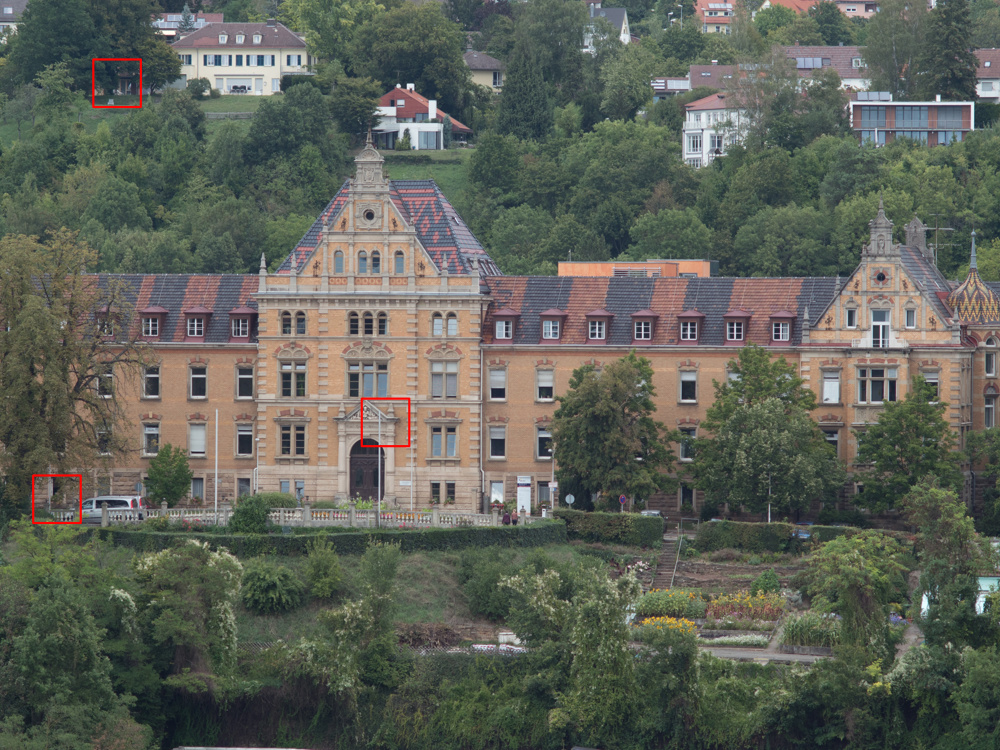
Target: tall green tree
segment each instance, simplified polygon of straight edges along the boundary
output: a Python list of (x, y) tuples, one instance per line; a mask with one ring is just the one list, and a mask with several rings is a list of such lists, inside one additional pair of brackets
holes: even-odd
[(537, 59), (533, 57), (526, 45), (518, 44), (513, 51), (505, 76), (504, 86), (500, 96), (496, 127), (499, 133), (514, 136), (521, 139), (542, 140), (547, 137), (552, 129), (553, 117), (546, 86)]
[(66, 62), (76, 90), (89, 91), (91, 75), (91, 57), (105, 56), (96, 43), (96, 27), (91, 14), (89, 0), (35, 0), (26, 7), (18, 26), (17, 33), (9, 42), (8, 62), (4, 69), (4, 76), (10, 75), (15, 83), (28, 84), (49, 65)]
[(552, 423), (552, 438), (559, 482), (572, 482), (592, 493), (599, 493), (608, 498), (616, 498), (620, 495), (645, 499), (676, 484), (667, 474), (673, 463), (672, 451), (668, 448), (666, 427), (654, 418), (654, 373), (650, 362), (633, 351), (625, 357), (610, 363), (600, 370), (588, 364), (574, 371), (567, 394), (557, 397), (559, 404)]
[(940, 0), (929, 14), (920, 64), (920, 77), (919, 90), (925, 100), (932, 100), (939, 94), (944, 101), (970, 101), (976, 99), (977, 71), (979, 61), (973, 50), (972, 36), (973, 29), (967, 0)]
[(822, 0), (809, 8), (808, 15), (816, 21), (824, 44), (828, 46), (849, 45), (854, 43), (854, 33), (846, 16), (835, 3), (828, 0)]
[(656, 66), (656, 61), (651, 52), (640, 45), (629, 44), (623, 46), (619, 45), (614, 54), (602, 65), (599, 76), (604, 89), (600, 110), (609, 118), (627, 120), (634, 118), (637, 112), (648, 104), (652, 98), (652, 92), (649, 81)]
[(866, 45), (860, 49), (871, 78), (871, 90), (889, 91), (895, 99), (909, 99), (917, 94), (919, 78), (919, 63), (923, 53), (927, 15), (926, 5), (905, 0), (886, 0), (879, 4), (879, 12), (868, 21)]
[(711, 245), (711, 232), (700, 220), (693, 209), (666, 209), (653, 213), (646, 213), (639, 217), (629, 230), (632, 242), (627, 251), (629, 256), (635, 260), (646, 260), (650, 258), (681, 257), (686, 253), (700, 254)]
[(145, 484), (148, 498), (152, 504), (167, 503), (168, 507), (172, 507), (190, 492), (193, 473), (189, 468), (186, 452), (167, 443), (159, 448), (154, 458), (150, 460), (148, 475)]
[(960, 456), (955, 450), (956, 442), (950, 426), (944, 417), (948, 403), (938, 400), (937, 389), (917, 375), (904, 400), (884, 403), (877, 422), (855, 432), (860, 443), (855, 463), (869, 466), (857, 476), (864, 484), (864, 492), (856, 499), (856, 503), (877, 512), (896, 507), (920, 481), (937, 479), (944, 488), (958, 490), (962, 478), (959, 470)]
[(280, 5), (280, 18), (295, 30), (305, 32), (310, 53), (324, 61), (346, 60), (352, 40), (360, 27), (376, 18), (391, 3), (379, 3), (374, 0), (285, 0)]

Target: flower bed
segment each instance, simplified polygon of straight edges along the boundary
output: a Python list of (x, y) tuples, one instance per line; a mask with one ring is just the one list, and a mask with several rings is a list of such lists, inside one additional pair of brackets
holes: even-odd
[(654, 628), (657, 630), (662, 630), (666, 629), (678, 631), (687, 634), (696, 633), (697, 627), (693, 621), (685, 618), (663, 617), (647, 617), (634, 624), (635, 628)]
[(706, 610), (706, 617), (718, 620), (775, 620), (781, 617), (784, 607), (784, 599), (780, 594), (760, 592), (754, 595), (745, 590), (730, 594), (719, 594), (708, 603)]
[(701, 628), (709, 630), (740, 630), (769, 632), (773, 630), (777, 621), (757, 620), (743, 620), (732, 617), (726, 617), (720, 620), (710, 619), (705, 620)]
[(636, 606), (637, 615), (648, 617), (667, 617), (696, 619), (705, 616), (706, 604), (699, 593), (680, 589), (653, 589), (642, 596)]
[(726, 646), (752, 648), (766, 648), (769, 644), (770, 640), (769, 636), (750, 634), (745, 635), (728, 635), (715, 638), (703, 638), (701, 639), (714, 646)]
[(824, 647), (829, 648), (840, 644), (841, 626), (840, 621), (836, 617), (812, 612), (808, 612), (799, 616), (791, 616), (785, 622), (781, 639), (781, 644), (791, 646)]

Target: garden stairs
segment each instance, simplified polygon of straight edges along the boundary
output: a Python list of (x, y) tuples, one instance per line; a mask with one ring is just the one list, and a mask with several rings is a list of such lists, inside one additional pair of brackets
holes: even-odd
[(656, 573), (651, 585), (651, 589), (666, 589), (670, 588), (677, 552), (677, 540), (676, 535), (670, 535), (664, 534), (660, 556), (657, 564)]

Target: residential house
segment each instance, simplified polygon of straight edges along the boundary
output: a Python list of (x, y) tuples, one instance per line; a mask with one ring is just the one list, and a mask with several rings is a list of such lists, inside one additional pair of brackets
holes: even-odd
[(653, 101), (658, 102), (679, 94), (686, 93), (691, 90), (690, 79), (686, 77), (660, 77), (651, 79), (651, 85), (653, 92)]
[(211, 23), (175, 41), (172, 46), (182, 60), (180, 83), (199, 78), (207, 78), (213, 87), (226, 94), (270, 95), (281, 92), (281, 78), (286, 75), (311, 75), (310, 68), (313, 62), (306, 48), (306, 43), (302, 35), (294, 33), (282, 24), (272, 19), (264, 23)]
[(412, 150), (440, 150), (445, 148), (444, 137), (444, 118), (450, 118), (452, 138), (460, 142), (466, 140), (472, 133), (470, 128), (438, 108), (436, 100), (430, 100), (414, 91), (414, 84), (407, 84), (405, 88), (400, 85), (382, 96), (378, 107), (379, 123), (372, 131), (376, 146), (380, 148), (393, 149), (398, 141), (409, 131)]
[(851, 126), (858, 135), (859, 141), (883, 145), (901, 136), (930, 145), (944, 145), (965, 139), (966, 135), (974, 129), (974, 102), (943, 102), (939, 99), (931, 102), (893, 102), (888, 92), (859, 92), (849, 104)]
[(590, 19), (594, 19), (585, 27), (583, 50), (592, 54), (596, 54), (596, 48), (594, 42), (595, 25), (596, 19), (602, 19), (610, 25), (613, 33), (622, 44), (630, 44), (632, 39), (626, 8), (602, 8), (602, 0), (586, 0)]
[(710, 0), (696, 0), (695, 7), (695, 15), (702, 27), (702, 33), (717, 33), (730, 34), (734, 15), (734, 4), (730, 2), (721, 2)]
[(654, 101), (658, 101), (667, 97), (682, 93), (686, 93), (700, 87), (706, 87), (723, 90), (735, 71), (737, 66), (729, 65), (720, 65), (714, 60), (711, 65), (691, 65), (687, 76), (671, 78), (655, 78), (651, 80)]
[(867, 19), (872, 17), (878, 10), (878, 3), (871, 0), (834, 0), (839, 10), (845, 15), (851, 18), (860, 18)]
[(995, 49), (979, 49), (974, 52), (979, 60), (977, 72), (977, 94), (979, 100), (994, 103), (1000, 102), (1000, 50)]
[(482, 52), (467, 50), (462, 57), (471, 71), (473, 83), (486, 87), (498, 93), (502, 90), (504, 74), (504, 66), (502, 62)]
[(842, 89), (850, 91), (863, 91), (868, 89), (870, 82), (868, 70), (858, 46), (839, 46), (787, 46), (783, 48), (788, 58), (794, 60), (800, 77), (807, 78), (812, 77), (817, 71), (833, 69), (840, 75)]
[[(155, 15), (152, 25), (159, 30), (162, 35), (172, 41), (182, 34), (191, 32), (180, 32), (179, 28), (182, 20), (182, 14), (178, 13), (169, 13)], [(224, 13), (205, 13), (199, 12), (191, 14), (194, 25), (194, 30), (198, 30), (211, 23), (220, 24), (224, 22)]]
[(764, 0), (760, 7), (760, 11), (775, 6), (782, 6), (794, 11), (798, 14), (807, 13), (809, 9), (820, 0)]
[(728, 146), (742, 138), (745, 123), (741, 121), (745, 116), (740, 109), (731, 109), (728, 105), (726, 92), (719, 92), (686, 105), (686, 114), (682, 129), (683, 157), (686, 163), (695, 168), (706, 166), (712, 162), (716, 157), (724, 155)]
[(0, 35), (4, 32), (16, 32), (17, 26), (28, 4), (28, 0), (0, 0)]

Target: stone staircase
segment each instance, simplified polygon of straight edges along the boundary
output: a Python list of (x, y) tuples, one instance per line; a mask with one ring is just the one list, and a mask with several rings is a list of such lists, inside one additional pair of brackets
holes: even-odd
[(651, 589), (666, 589), (670, 587), (677, 551), (677, 540), (675, 535), (664, 535), (660, 555), (658, 561), (655, 575), (651, 585)]

